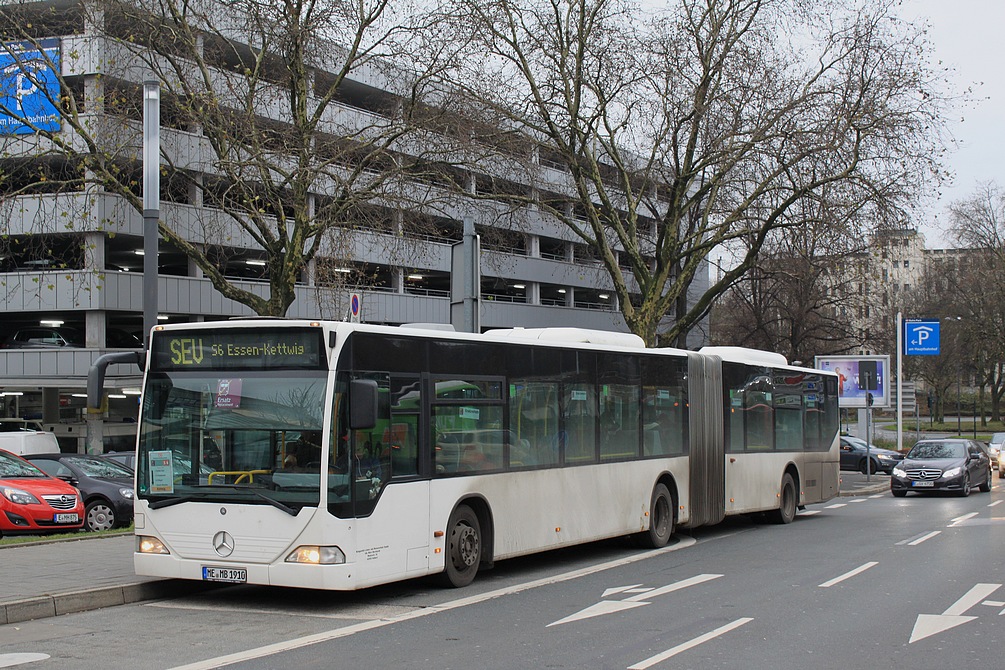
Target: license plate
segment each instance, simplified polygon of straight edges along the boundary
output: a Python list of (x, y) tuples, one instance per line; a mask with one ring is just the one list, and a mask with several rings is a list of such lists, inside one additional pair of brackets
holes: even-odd
[(75, 523), (79, 522), (79, 515), (75, 513), (59, 513), (54, 515), (54, 523)]
[(913, 487), (934, 487), (934, 482), (930, 481), (915, 481), (911, 483)]
[(235, 583), (247, 583), (247, 570), (243, 568), (233, 568), (213, 567), (203, 566), (203, 579), (207, 581), (211, 581)]

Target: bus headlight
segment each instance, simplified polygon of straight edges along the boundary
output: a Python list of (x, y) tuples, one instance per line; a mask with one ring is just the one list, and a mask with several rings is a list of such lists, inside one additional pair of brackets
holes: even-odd
[(168, 554), (170, 553), (159, 539), (151, 536), (137, 536), (137, 552), (143, 554)]
[(339, 547), (333, 546), (304, 545), (297, 548), (286, 558), (286, 562), (294, 563), (317, 564), (323, 565), (338, 564), (343, 564), (347, 561), (345, 555)]

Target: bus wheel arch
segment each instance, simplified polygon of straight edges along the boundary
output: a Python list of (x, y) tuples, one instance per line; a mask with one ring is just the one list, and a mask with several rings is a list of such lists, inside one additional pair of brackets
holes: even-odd
[(481, 567), (492, 567), (492, 519), (486, 502), (482, 498), (473, 497), (458, 502), (451, 514), (446, 529), (444, 569), (440, 579), (445, 586), (458, 588), (471, 584)]
[(800, 504), (799, 474), (794, 465), (790, 464), (783, 473), (781, 480), (779, 492), (779, 507), (768, 514), (770, 518), (774, 523), (785, 524), (791, 523), (795, 518), (797, 509)]

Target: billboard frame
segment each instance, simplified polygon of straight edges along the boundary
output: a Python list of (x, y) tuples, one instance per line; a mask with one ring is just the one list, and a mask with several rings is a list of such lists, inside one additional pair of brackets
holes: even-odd
[[(869, 406), (867, 400), (869, 392), (873, 395), (872, 408), (890, 408), (892, 375), (889, 355), (844, 355), (842, 356), (816, 356), (814, 360), (815, 368), (839, 374), (839, 408), (865, 408)], [(875, 390), (864, 389), (865, 381), (860, 374), (861, 367), (874, 367), (876, 371)], [(859, 365), (865, 362), (865, 366)]]

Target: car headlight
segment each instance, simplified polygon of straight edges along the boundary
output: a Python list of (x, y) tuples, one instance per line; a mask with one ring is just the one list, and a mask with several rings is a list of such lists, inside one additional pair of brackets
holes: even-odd
[(887, 462), (893, 460), (893, 456), (889, 455), (880, 455), (876, 457), (881, 461), (885, 461)]
[(949, 478), (957, 476), (962, 472), (962, 467), (958, 466), (945, 471), (942, 476), (945, 478)]
[(40, 502), (35, 496), (28, 492), (23, 490), (11, 487), (2, 487), (0, 490), (4, 497), (13, 503), (21, 505), (34, 504), (40, 504)]
[(132, 488), (122, 488), (118, 491), (122, 497), (126, 499), (134, 499), (134, 492)]
[(892, 471), (893, 475), (902, 478), (907, 476), (906, 471), (902, 468), (900, 466), (896, 466)]

